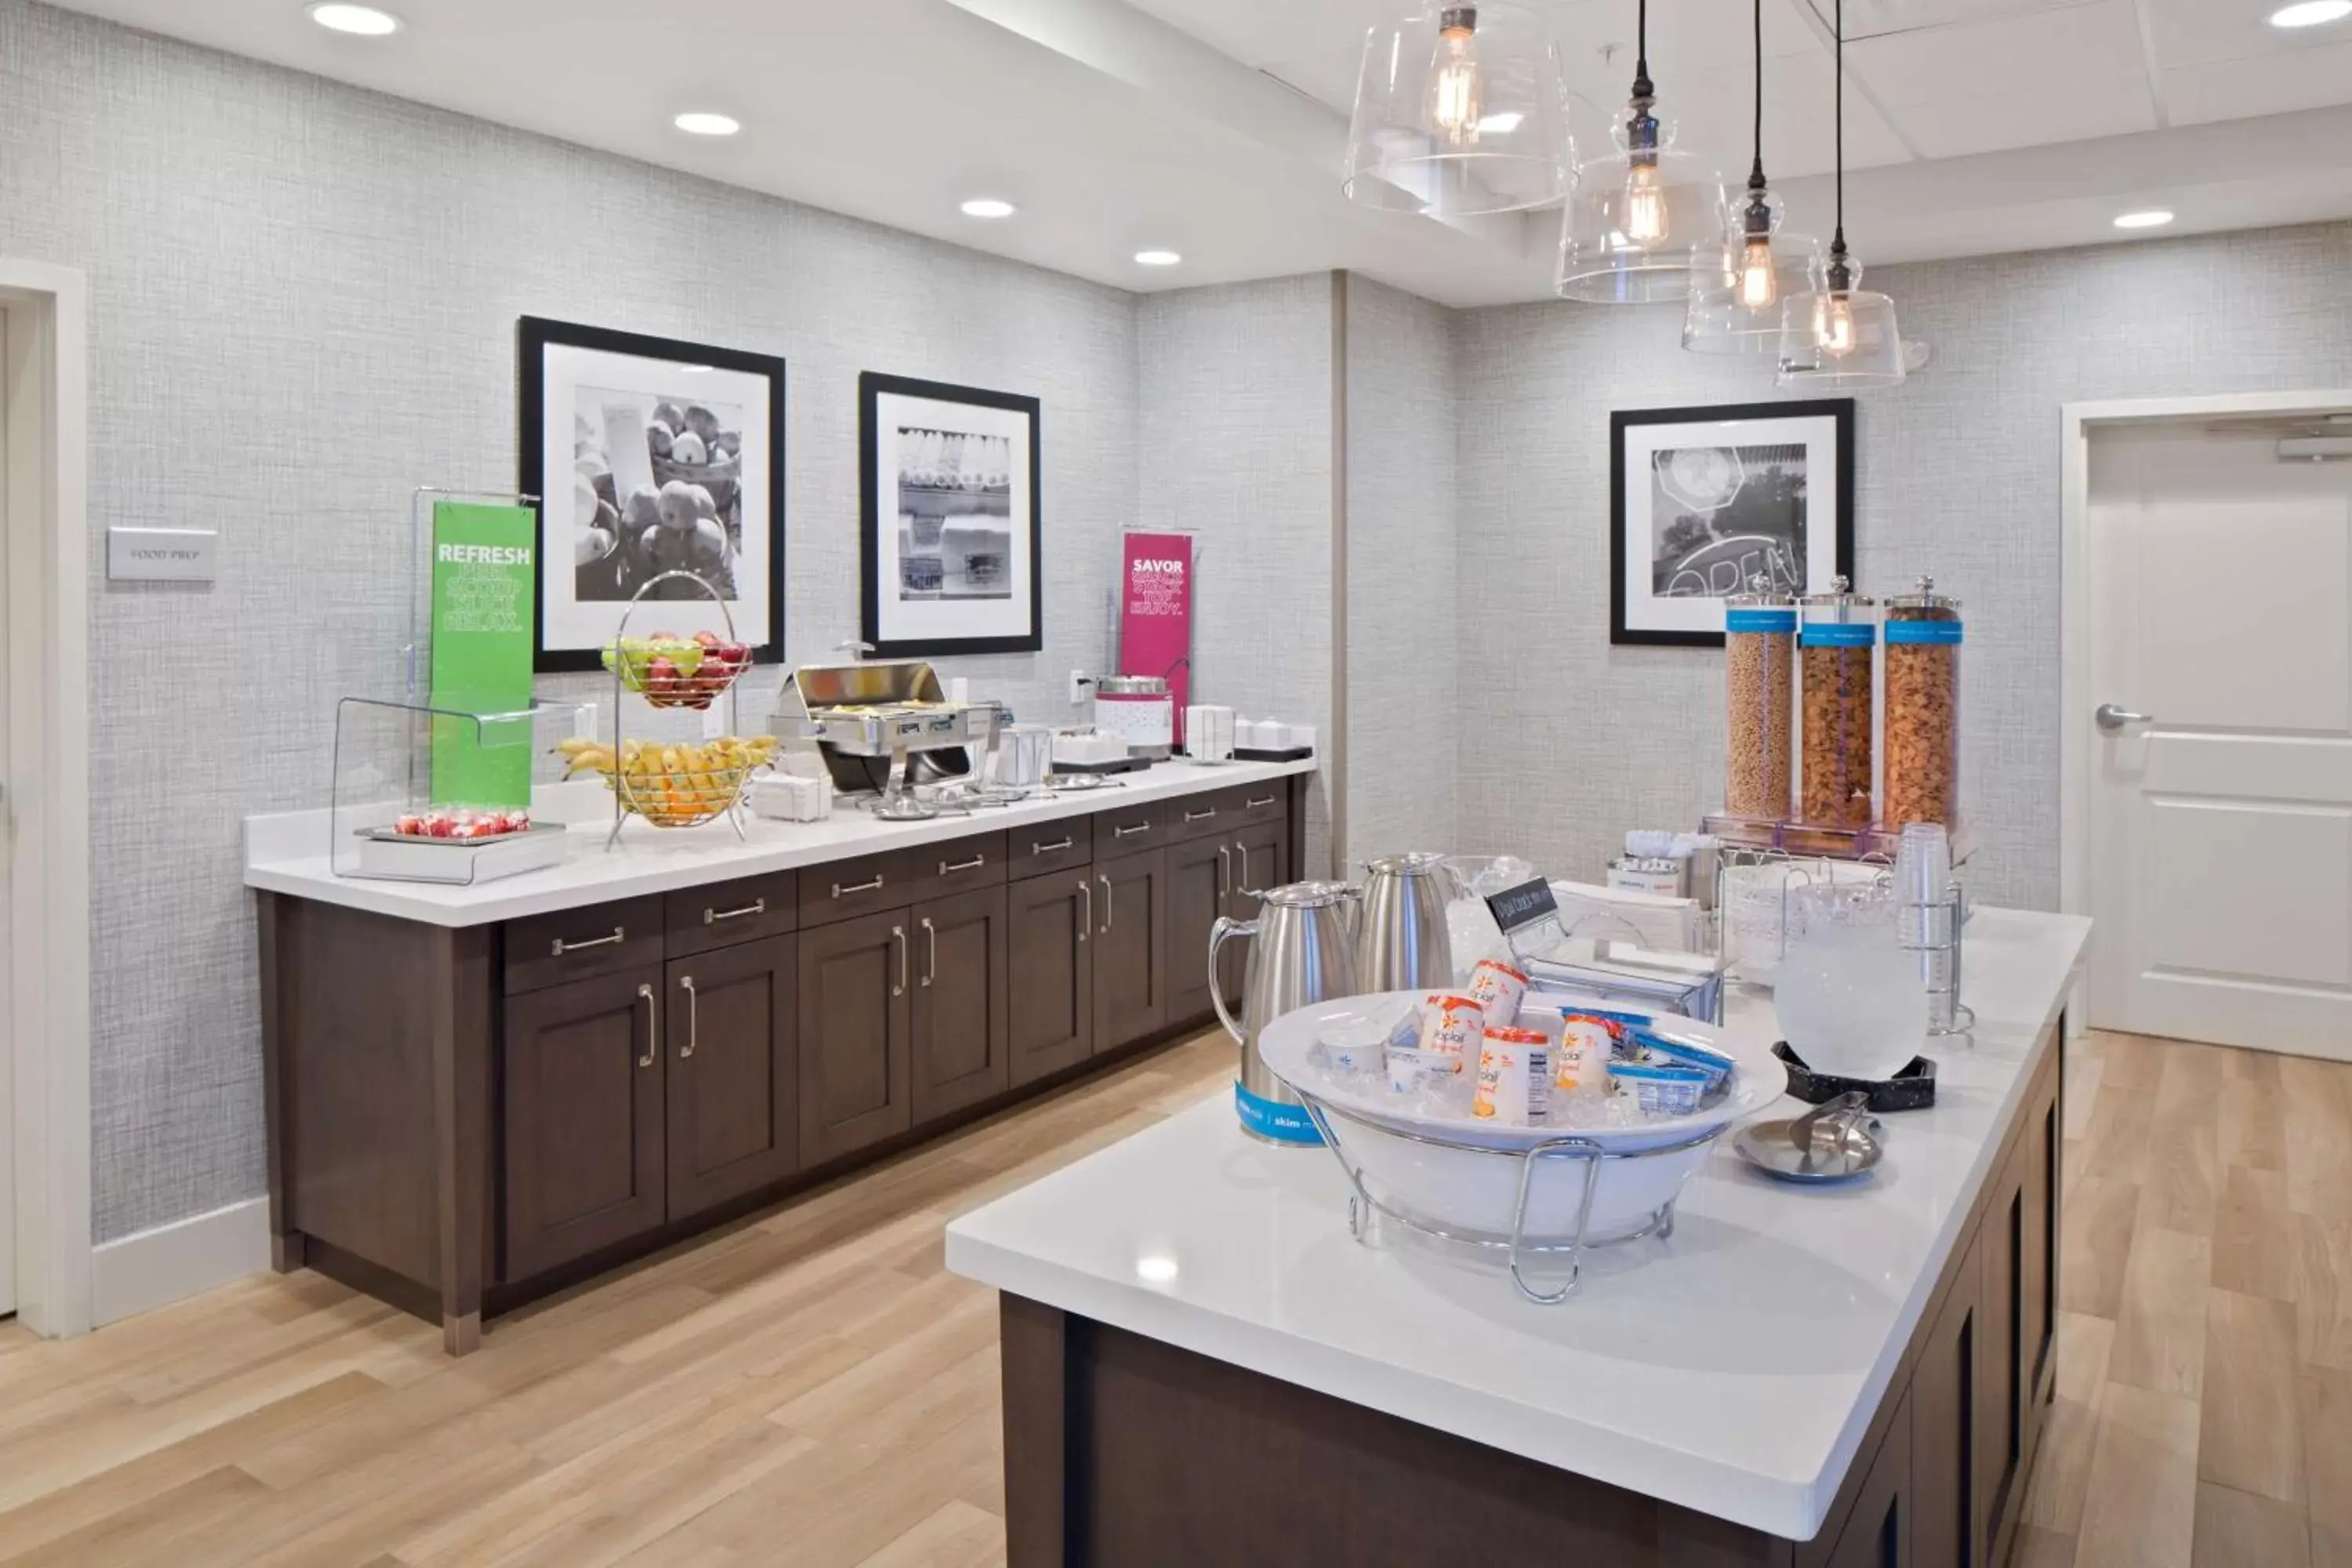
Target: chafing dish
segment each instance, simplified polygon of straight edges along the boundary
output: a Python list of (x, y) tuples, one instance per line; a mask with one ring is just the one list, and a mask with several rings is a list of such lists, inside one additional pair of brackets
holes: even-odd
[(800, 665), (785, 679), (770, 729), (783, 739), (787, 750), (817, 752), (841, 793), (878, 792), (876, 815), (893, 820), (926, 819), (939, 815), (938, 805), (919, 796), (914, 785), (963, 778), (973, 773), (971, 748), (991, 746), (1002, 711), (996, 704), (948, 701), (933, 666), (923, 659)]

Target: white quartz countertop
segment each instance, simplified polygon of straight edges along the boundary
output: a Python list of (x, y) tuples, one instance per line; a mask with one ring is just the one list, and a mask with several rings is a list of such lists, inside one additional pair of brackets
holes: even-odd
[(1315, 771), (1315, 759), (1283, 763), (1235, 763), (1213, 766), (1171, 760), (1124, 776), (1112, 787), (1048, 795), (1013, 805), (910, 824), (878, 820), (854, 800), (837, 799), (833, 816), (816, 823), (782, 823), (745, 815), (744, 838), (722, 823), (670, 831), (632, 820), (610, 851), (604, 845), (612, 825), (610, 797), (599, 785), (562, 786), (567, 799), (586, 803), (571, 823), (572, 853), (559, 865), (472, 887), (338, 877), (327, 857), (328, 813), (316, 811), (247, 819), (247, 886), (452, 928), (503, 921), (736, 878), (791, 869), (983, 833), (1014, 829), (1173, 796), (1270, 781)]
[[(1271, 1148), (1243, 1136), (1224, 1093), (952, 1222), (946, 1234), (949, 1268), (1009, 1292), (1609, 1483), (1790, 1539), (1817, 1534), (1997, 1153), (1994, 1137), (2023, 1094), (2032, 1045), (2066, 1001), (2090, 926), (2083, 918), (1985, 909), (1968, 926), (1965, 997), (1979, 1017), (1973, 1045), (1937, 1040), (1937, 1105), (1887, 1119), (1885, 1161), (1860, 1183), (1811, 1190), (1776, 1183), (1748, 1167), (1723, 1139), (1684, 1192), (1671, 1240), (1631, 1243), (1589, 1254), (1581, 1293), (1555, 1308), (1523, 1302), (1501, 1269), (1388, 1226), (1367, 1247), (1349, 1237), (1346, 1177), (1327, 1150)], [(1769, 999), (1740, 998), (1730, 1008), (1734, 1032), (1775, 1039)], [(1765, 1116), (1802, 1109), (1785, 1098)]]

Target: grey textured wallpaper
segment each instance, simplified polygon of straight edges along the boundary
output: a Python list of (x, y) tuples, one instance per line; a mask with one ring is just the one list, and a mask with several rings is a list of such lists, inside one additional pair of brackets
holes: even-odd
[(1454, 311), (1356, 275), (1347, 283), (1347, 700), (1349, 710), (1346, 851), (1352, 859), (1416, 849), (1453, 850), (1458, 847), (1454, 756), (1465, 728), (1457, 715), (1457, 570), (1466, 570), (1473, 586), (1486, 578), (1458, 550), (1455, 491)]
[[(1328, 275), (1309, 276), (1139, 298), (1138, 524), (1146, 529), (1194, 530), (1201, 556), (1194, 635), (1196, 701), (1234, 705), (1251, 717), (1315, 724), (1319, 742), (1328, 736), (1332, 683), (1332, 289)], [(1323, 876), (1329, 852), (1328, 782), (1319, 776), (1310, 794), (1305, 876)]]
[[(875, 369), (1034, 394), (1043, 401), (1047, 651), (954, 665), (1033, 717), (1063, 721), (1066, 670), (1102, 665), (1118, 533), (1136, 514), (1136, 311), (1127, 293), (48, 9), (5, 0), (0, 26), (0, 249), (87, 268), (92, 282), (92, 511), (95, 1237), (103, 1241), (261, 1193), (265, 1183), (251, 918), (239, 879), (241, 816), (324, 804), (335, 697), (390, 681), (406, 614), (403, 559), (413, 486), (512, 485), (516, 317), (535, 314), (780, 353), (789, 359), (789, 657), (814, 658), (857, 629), (856, 374)], [(222, 531), (216, 585), (140, 590), (101, 582), (103, 529), (113, 523), (205, 524)]]
[[(2344, 290), (2352, 271), (2352, 224), (1880, 268), (1870, 279), (1895, 300), (1903, 331), (1933, 345), (1933, 365), (1900, 388), (1863, 395), (1858, 411), (1857, 573), (1865, 592), (1900, 593), (1922, 572), (1965, 601), (1963, 810), (1980, 842), (1976, 892), (1999, 904), (2057, 906), (2060, 405), (2074, 400), (2352, 384), (2352, 317)], [(1594, 874), (1630, 826), (1683, 826), (1721, 803), (1721, 656), (1711, 651), (1613, 647), (1608, 642), (1609, 413), (1613, 409), (1768, 400), (1770, 376), (1679, 351), (1677, 311), (1547, 304), (1466, 311), (1457, 318), (1465, 637), (1459, 691), (1465, 714), (1496, 693), (1523, 731), (1515, 745), (1469, 748), (1458, 781), (1463, 843), (1525, 853), (1563, 874)]]

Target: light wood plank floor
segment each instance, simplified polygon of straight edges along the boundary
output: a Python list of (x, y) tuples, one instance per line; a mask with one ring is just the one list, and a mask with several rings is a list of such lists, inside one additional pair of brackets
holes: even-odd
[[(311, 1275), (257, 1279), (71, 1343), (49, 1343), (0, 1324), (0, 1563), (475, 1568), (495, 1564), (712, 1568), (755, 1564), (959, 1567), (1003, 1560), (993, 1296), (943, 1271), (944, 1219), (1192, 1103), (1231, 1072), (1221, 1035), (1175, 1047), (496, 1325), (475, 1357), (446, 1361), (436, 1331)], [(2071, 1063), (2060, 1405), (2030, 1491), (2018, 1562), (2029, 1568), (2157, 1564), (2352, 1568), (2352, 1069), (2118, 1037), (2095, 1037)]]

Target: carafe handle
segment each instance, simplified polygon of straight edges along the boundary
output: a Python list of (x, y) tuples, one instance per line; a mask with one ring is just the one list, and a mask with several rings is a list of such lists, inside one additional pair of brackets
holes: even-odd
[(1213, 1004), (1221, 1024), (1238, 1044), (1247, 1044), (1243, 1029), (1228, 1010), (1221, 985), (1217, 984), (1215, 971), (1218, 950), (1225, 941), (1235, 936), (1255, 937), (1259, 929), (1258, 921), (1239, 921), (1221, 916), (1213, 925), (1208, 943), (1208, 960)]

